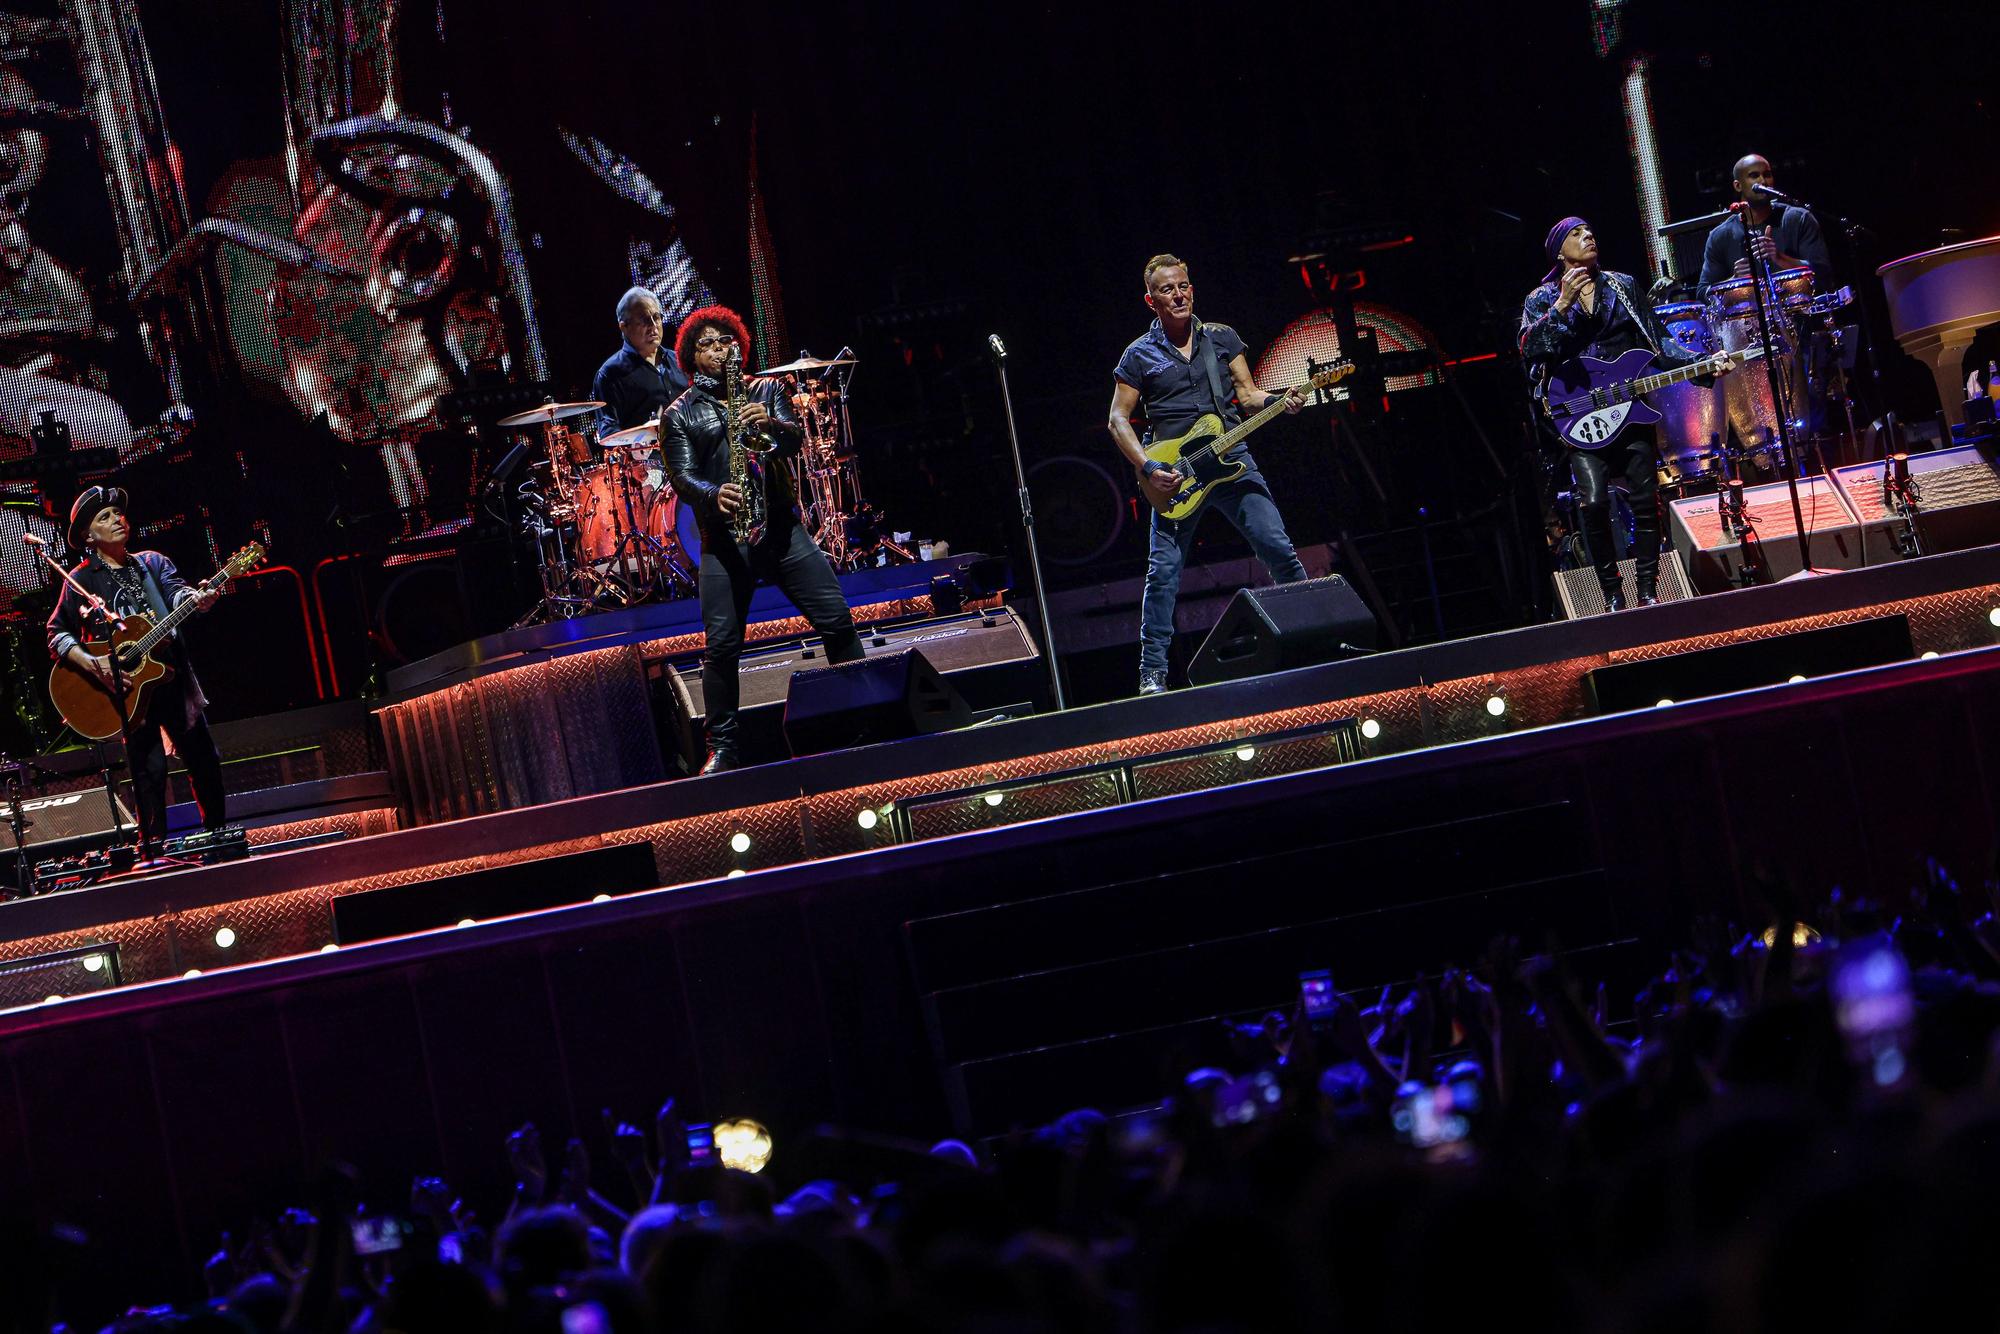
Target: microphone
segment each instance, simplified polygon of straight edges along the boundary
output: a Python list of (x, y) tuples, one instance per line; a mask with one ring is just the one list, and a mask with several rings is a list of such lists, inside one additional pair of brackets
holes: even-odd
[(44, 539), (32, 533), (23, 532), (22, 540), (25, 544), (35, 548), (46, 548), (48, 544)]
[(1000, 337), (996, 334), (991, 334), (987, 340), (991, 354), (996, 365), (1004, 365), (1007, 358), (1007, 351)]
[(1798, 201), (1791, 196), (1767, 185), (1760, 184), (1752, 184), (1749, 188), (1750, 192), (1758, 198), (1790, 205), (1796, 205)]

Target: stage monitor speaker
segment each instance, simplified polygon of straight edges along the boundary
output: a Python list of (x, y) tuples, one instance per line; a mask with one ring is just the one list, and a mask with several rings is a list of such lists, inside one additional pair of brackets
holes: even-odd
[[(1680, 554), (1693, 587), (1704, 594), (1740, 587), (1750, 552), (1723, 525), (1719, 512), (1719, 495), (1711, 494), (1672, 501), (1669, 506), (1671, 546)], [(1837, 488), (1823, 476), (1812, 476), (1799, 480), (1799, 503), (1806, 522), (1810, 557), (1815, 570), (1858, 569), (1863, 563), (1860, 525)], [(1775, 583), (1800, 572), (1799, 549), (1788, 487), (1783, 481), (1745, 488), (1744, 506), (1762, 566), (1761, 583)]]
[(933, 667), (921, 650), (913, 648), (836, 666), (792, 673), (784, 716), (784, 733), (794, 755), (807, 755), (954, 729), (971, 723), (971, 710), (959, 692)]
[[(864, 630), (861, 644), (869, 657), (892, 656), (906, 648), (921, 648), (930, 664), (946, 677), (975, 711), (1002, 708), (1014, 713), (1022, 701), (1038, 699), (1047, 688), (1038, 649), (1020, 617), (1004, 606)], [(817, 636), (748, 646), (739, 661), (738, 746), (747, 763), (784, 757), (783, 714), (793, 674), (827, 666), (822, 642)], [(699, 654), (647, 664), (664, 746), (680, 751), (690, 771), (703, 761), (706, 708)]]
[(478, 920), (582, 903), (601, 893), (622, 894), (656, 887), (660, 881), (650, 842), (606, 846), (557, 857), (488, 868), (442, 878), (336, 896), (332, 901), (334, 941), (343, 945), (454, 925), (468, 918)]
[[(66, 792), (21, 798), (22, 814), (29, 823), (24, 836), (33, 858), (76, 854), (117, 842), (136, 831), (135, 820), (121, 800), (114, 802), (100, 786)], [(0, 800), (0, 867), (11, 872), (16, 850), (9, 803)]]
[(1907, 616), (1892, 615), (1596, 668), (1584, 674), (1586, 694), (1596, 714), (1652, 708), (1667, 700), (1681, 702), (1785, 682), (1794, 676), (1815, 677), (1915, 658)]
[[(1578, 569), (1557, 571), (1553, 577), (1563, 619), (1574, 619), (1601, 614), (1607, 610), (1605, 597), (1594, 567), (1583, 567)], [(1661, 602), (1684, 600), (1693, 596), (1677, 552), (1662, 551), (1656, 591)], [(1634, 559), (1628, 558), (1617, 563), (1627, 608), (1638, 607)]]
[[(1908, 466), (1917, 501), (1914, 521), (1924, 554), (1937, 554), (2000, 542), (2000, 469), (1975, 445), (1908, 455)], [(1884, 503), (1882, 492), (1882, 460), (1836, 469), (1833, 474), (1849, 504), (1861, 520), (1865, 564), (1872, 566), (1902, 559), (1906, 525)]]
[(1192, 684), (1203, 685), (1314, 665), (1375, 648), (1378, 640), (1376, 620), (1358, 595), (1341, 576), (1334, 575), (1286, 584), (1238, 590), (1190, 662), (1187, 675)]

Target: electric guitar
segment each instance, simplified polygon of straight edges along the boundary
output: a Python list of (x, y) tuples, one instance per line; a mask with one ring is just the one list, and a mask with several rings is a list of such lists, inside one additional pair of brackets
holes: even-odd
[[(110, 684), (62, 659), (51, 670), (48, 693), (67, 726), (86, 739), (103, 741), (120, 735), (124, 720), (143, 717), (152, 687), (171, 674), (172, 668), (151, 655), (200, 604), (199, 598), (186, 598), (155, 624), (149, 615), (134, 613), (123, 618), (123, 627), (114, 632), (110, 641), (83, 641), (82, 646), (95, 657), (114, 652), (126, 693), (123, 720)], [(195, 591), (203, 593), (219, 587), (262, 562), (267, 552), (254, 541), (241, 549)]]
[[(1181, 475), (1181, 484), (1165, 497), (1152, 486), (1142, 485), (1141, 490), (1155, 510), (1168, 519), (1181, 520), (1196, 512), (1213, 488), (1244, 475), (1246, 465), (1229, 457), (1246, 437), (1284, 411), (1285, 394), (1275, 394), (1262, 410), (1228, 430), (1219, 414), (1207, 414), (1198, 419), (1190, 430), (1178, 437), (1153, 443), (1145, 452), (1146, 459), (1157, 461)], [(1320, 369), (1294, 387), (1292, 391), (1327, 390), (1356, 371), (1354, 362), (1344, 358)]]
[(1656, 364), (1649, 348), (1635, 348), (1610, 361), (1582, 355), (1552, 370), (1543, 403), (1559, 436), (1568, 446), (1593, 451), (1613, 446), (1631, 426), (1659, 423), (1665, 417), (1641, 397), (1653, 390), (1709, 374), (1734, 369), (1765, 354), (1759, 344), (1741, 350), (1711, 355), (1670, 371), (1651, 373)]

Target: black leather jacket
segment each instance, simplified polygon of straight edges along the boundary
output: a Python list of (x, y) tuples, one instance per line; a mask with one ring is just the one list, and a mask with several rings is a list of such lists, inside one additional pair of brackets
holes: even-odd
[[(715, 498), (721, 486), (729, 480), (724, 403), (697, 385), (688, 388), (665, 409), (662, 416), (661, 447), (672, 485), (683, 501), (694, 506), (705, 538), (727, 530)], [(763, 425), (775, 449), (761, 456), (767, 497), (766, 512), (772, 518), (797, 514), (788, 471), (776, 462), (797, 452), (804, 436), (780, 380), (751, 380), (746, 389), (750, 398), (765, 405), (772, 417)]]

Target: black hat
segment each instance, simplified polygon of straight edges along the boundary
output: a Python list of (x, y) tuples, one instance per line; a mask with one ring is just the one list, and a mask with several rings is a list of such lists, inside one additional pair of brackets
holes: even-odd
[(67, 532), (68, 545), (73, 552), (81, 553), (85, 550), (88, 530), (95, 517), (105, 509), (113, 507), (129, 512), (130, 498), (126, 489), (117, 487), (92, 486), (79, 494), (71, 508)]

